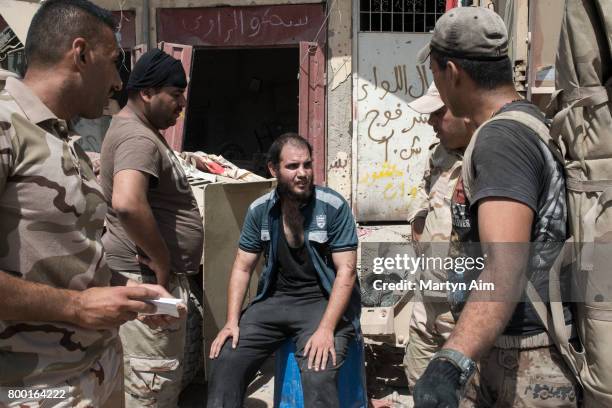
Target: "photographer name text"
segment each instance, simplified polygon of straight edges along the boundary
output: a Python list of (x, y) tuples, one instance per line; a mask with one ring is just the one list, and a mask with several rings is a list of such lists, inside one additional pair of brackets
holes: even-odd
[(452, 282), (446, 281), (440, 282), (429, 280), (420, 280), (416, 281), (408, 280), (402, 280), (398, 282), (386, 282), (381, 279), (372, 281), (372, 286), (374, 290), (391, 291), (405, 291), (407, 290), (412, 291), (416, 290), (425, 291), (469, 291), (473, 290), (480, 291), (495, 291), (495, 284), (491, 282), (485, 282), (481, 280), (473, 280), (470, 282)]

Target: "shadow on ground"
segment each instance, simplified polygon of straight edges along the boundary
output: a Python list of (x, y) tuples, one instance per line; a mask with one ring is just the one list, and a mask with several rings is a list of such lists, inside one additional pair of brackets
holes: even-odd
[[(274, 361), (271, 357), (264, 364), (254, 380), (249, 386), (247, 390), (247, 398), (244, 404), (245, 408), (273, 408), (273, 398), (274, 394), (273, 387)], [(178, 408), (206, 408), (207, 387), (203, 373), (195, 377), (193, 382), (184, 389), (180, 396)]]

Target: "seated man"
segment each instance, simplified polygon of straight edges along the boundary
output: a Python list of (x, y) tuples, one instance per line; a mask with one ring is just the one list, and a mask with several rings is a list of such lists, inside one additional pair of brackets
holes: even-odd
[[(208, 407), (242, 407), (246, 387), (252, 380), (261, 364), (288, 338), (294, 341), (301, 374), (305, 406), (339, 407), (336, 383), (338, 369), (342, 365), (349, 343), (356, 335), (359, 339), (360, 294), (356, 283), (356, 259), (357, 237), (354, 220), (347, 202), (334, 190), (313, 185), (312, 148), (306, 140), (297, 134), (287, 133), (279, 137), (270, 147), (268, 169), (279, 180), (276, 190), (259, 198), (251, 204), (247, 213), (229, 283), (227, 322), (211, 345), (210, 356), (213, 361), (208, 393)], [(263, 251), (266, 265), (261, 275), (256, 298), (242, 315), (241, 308), (251, 274)]]

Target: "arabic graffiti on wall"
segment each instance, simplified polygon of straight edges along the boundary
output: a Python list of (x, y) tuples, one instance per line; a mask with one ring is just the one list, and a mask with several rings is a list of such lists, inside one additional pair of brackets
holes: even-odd
[(357, 170), (356, 213), (359, 221), (405, 221), (410, 202), (416, 195), (417, 188), (422, 178), (429, 147), (434, 140), (433, 130), (427, 124), (428, 116), (419, 114), (406, 105), (425, 93), (432, 77), (427, 67), (414, 63), (416, 54), (431, 38), (431, 34), (379, 33), (360, 33), (358, 41), (359, 52), (356, 113), (357, 123)]
[[(321, 4), (307, 4), (301, 5), (230, 7), (175, 9), (158, 9), (158, 40), (176, 43), (183, 43), (193, 45), (226, 45), (230, 46), (247, 45), (252, 43), (276, 45), (294, 44), (300, 41), (312, 41), (317, 35), (323, 21), (323, 10)], [(324, 35), (319, 35), (319, 40), (324, 40)]]
[(327, 185), (332, 186), (337, 191), (346, 196), (349, 196), (351, 192), (351, 163), (349, 155), (346, 151), (338, 151), (333, 160), (328, 164), (327, 173)]

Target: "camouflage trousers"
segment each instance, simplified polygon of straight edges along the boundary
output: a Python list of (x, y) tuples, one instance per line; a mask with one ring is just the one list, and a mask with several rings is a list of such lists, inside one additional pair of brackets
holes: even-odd
[(478, 395), (478, 406), (501, 408), (574, 408), (579, 406), (579, 386), (567, 368), (555, 346), (546, 346), (529, 349), (504, 349), (495, 347), (487, 356), (480, 360), (480, 374), (481, 382)]
[[(537, 346), (537, 340), (531, 348), (505, 348), (495, 347), (479, 361), (477, 372), (460, 403), (460, 407), (499, 408), (578, 408), (579, 386), (565, 365), (560, 354), (554, 346)], [(440, 349), (454, 328), (454, 322), (447, 303), (436, 299), (435, 301), (415, 302), (410, 326), (409, 339), (404, 360), (404, 365), (410, 389), (413, 390), (415, 383), (425, 370), (434, 353)], [(521, 343), (532, 341), (528, 338)]]
[[(119, 333), (124, 350), (125, 399), (127, 408), (157, 407), (162, 408), (176, 407), (181, 389), (184, 350), (186, 338), (186, 320), (182, 319), (173, 326), (162, 329), (152, 329), (137, 320), (130, 321), (121, 326)], [(170, 279), (168, 291), (174, 296), (182, 299), (186, 305), (189, 295), (189, 288), (186, 276), (173, 274)], [(125, 276), (136, 281), (146, 283), (155, 283), (154, 276), (120, 272)]]
[[(404, 369), (408, 382), (409, 389), (412, 392), (417, 381), (423, 373), (434, 354), (442, 348), (455, 326), (455, 322), (450, 310), (449, 306), (444, 297), (426, 297), (424, 301), (415, 301), (409, 328), (409, 340), (406, 346), (404, 361)], [(478, 380), (476, 375), (466, 392), (466, 396), (460, 403), (460, 408), (470, 408), (475, 406)]]
[[(54, 408), (89, 408), (93, 407), (108, 408), (124, 408), (123, 367), (121, 363), (122, 350), (120, 341), (116, 338), (90, 369), (62, 383), (53, 385), (47, 385), (39, 387), (0, 387), (0, 407), (39, 408), (45, 407)], [(17, 392), (18, 397), (14, 398)]]
[(434, 354), (442, 347), (452, 331), (455, 325), (454, 320), (449, 308), (448, 303), (444, 302), (443, 298), (425, 302), (421, 301), (415, 301), (409, 328), (409, 336), (404, 359), (404, 368), (407, 378), (409, 387), (412, 392), (416, 382), (423, 373)]

